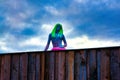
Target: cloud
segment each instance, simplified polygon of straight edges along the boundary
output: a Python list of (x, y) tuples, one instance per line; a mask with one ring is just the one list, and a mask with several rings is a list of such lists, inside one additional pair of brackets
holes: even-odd
[(36, 13), (37, 9), (36, 9), (31, 5), (30, 5), (28, 1), (24, 0), (16, 1), (18, 0), (9, 0), (7, 1), (3, 1), (2, 6), (2, 10), (1, 8), (3, 14), (2, 15), (4, 18), (3, 22), (4, 20), (4, 25), (9, 27), (13, 29), (17, 29), (22, 30), (26, 27), (30, 26), (31, 24), (29, 22), (31, 17), (32, 18)]
[(0, 46), (1, 44), (0, 49), (0, 53), (5, 53), (18, 52), (33, 51), (42, 51), (45, 49), (43, 49), (46, 43), (46, 41), (44, 41), (41, 37), (37, 36), (32, 37), (27, 39), (22, 39), (20, 40), (15, 37), (15, 36), (9, 34), (7, 35), (3, 38), (0, 39)]
[(40, 26), (41, 30), (43, 30), (44, 33), (42, 34), (48, 34), (53, 30), (51, 29), (55, 26), (51, 24), (42, 24), (41, 28)]
[(83, 3), (81, 4), (88, 2), (90, 0), (73, 0), (79, 3)]
[(59, 16), (62, 15), (62, 12), (56, 8), (52, 6), (45, 6), (45, 10), (51, 14), (55, 16)]
[(28, 39), (21, 42), (20, 43), (21, 48), (22, 47), (29, 46), (39, 46), (37, 47), (45, 45), (45, 41), (39, 37), (37, 36), (38, 37), (33, 37)]
[(7, 42), (6, 37), (5, 38), (1, 38), (0, 41), (0, 53), (5, 52), (9, 52), (16, 50), (15, 49), (13, 50), (13, 48), (12, 47), (8, 47), (8, 43), (10, 42)]
[(120, 41), (109, 40), (101, 39), (90, 39), (88, 36), (84, 35), (83, 36), (74, 38), (72, 40), (71, 38), (67, 39), (68, 47), (68, 49), (76, 49), (87, 48), (91, 48), (104, 47), (109, 47), (116, 46), (120, 46)]
[[(8, 40), (8, 36), (6, 36), (6, 39), (4, 38), (0, 40), (0, 46), (1, 44), (0, 51), (1, 49), (0, 53), (4, 52), (5, 53), (16, 52), (20, 52), (24, 51), (22, 52), (31, 51), (43, 51), (46, 45), (47, 41), (47, 37), (42, 38), (41, 36), (35, 36), (24, 40), (18, 41), (14, 39), (14, 38), (13, 36), (12, 40)], [(76, 49), (89, 48), (104, 47), (119, 46), (120, 46), (120, 42), (118, 41), (103, 39), (99, 39), (95, 38), (97, 39), (92, 39), (85, 35), (81, 35), (83, 36), (76, 37), (74, 38), (66, 37), (67, 43), (68, 44), (67, 49)], [(52, 43), (51, 45), (50, 43), (49, 49), (50, 51), (52, 47)]]
[[(117, 0), (92, 0), (94, 1), (88, 0), (73, 0), (76, 2), (80, 4), (88, 7), (89, 8), (88, 6), (95, 6), (100, 9), (102, 8), (105, 9), (103, 8), (114, 9), (120, 9), (120, 2)], [(102, 5), (102, 6), (101, 7), (101, 5)]]

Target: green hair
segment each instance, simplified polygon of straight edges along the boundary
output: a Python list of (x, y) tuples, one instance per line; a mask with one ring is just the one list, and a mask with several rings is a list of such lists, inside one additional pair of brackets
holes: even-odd
[(60, 25), (59, 23), (55, 25), (51, 33), (52, 37), (55, 37), (55, 34), (57, 26), (60, 26), (61, 28), (58, 34), (59, 37), (62, 37), (63, 33), (63, 29), (61, 23)]

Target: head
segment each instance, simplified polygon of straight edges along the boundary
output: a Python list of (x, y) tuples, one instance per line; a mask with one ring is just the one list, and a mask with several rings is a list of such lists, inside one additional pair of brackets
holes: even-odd
[(55, 34), (58, 33), (60, 37), (62, 36), (63, 32), (62, 25), (58, 23), (54, 26), (54, 27), (52, 31), (52, 37), (55, 37)]
[(61, 24), (57, 24), (56, 27), (56, 31), (54, 32), (59, 33), (60, 29), (61, 31), (62, 25)]

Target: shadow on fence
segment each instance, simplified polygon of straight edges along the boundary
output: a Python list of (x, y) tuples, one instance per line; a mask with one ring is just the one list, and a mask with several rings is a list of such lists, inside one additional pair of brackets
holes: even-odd
[(50, 51), (46, 52), (28, 52), (9, 54), (1, 54), (0, 57), (0, 80), (120, 80), (120, 47), (115, 47), (111, 48), (86, 49), (74, 50), (58, 51), (54, 52)]

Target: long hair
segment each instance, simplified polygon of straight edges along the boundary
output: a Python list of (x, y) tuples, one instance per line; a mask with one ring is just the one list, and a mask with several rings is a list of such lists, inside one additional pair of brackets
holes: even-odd
[(63, 33), (63, 29), (61, 24), (57, 23), (54, 27), (51, 33), (52, 37), (56, 37), (56, 34), (55, 36), (57, 26), (60, 26), (60, 31), (58, 32), (58, 36), (61, 37), (62, 37)]

